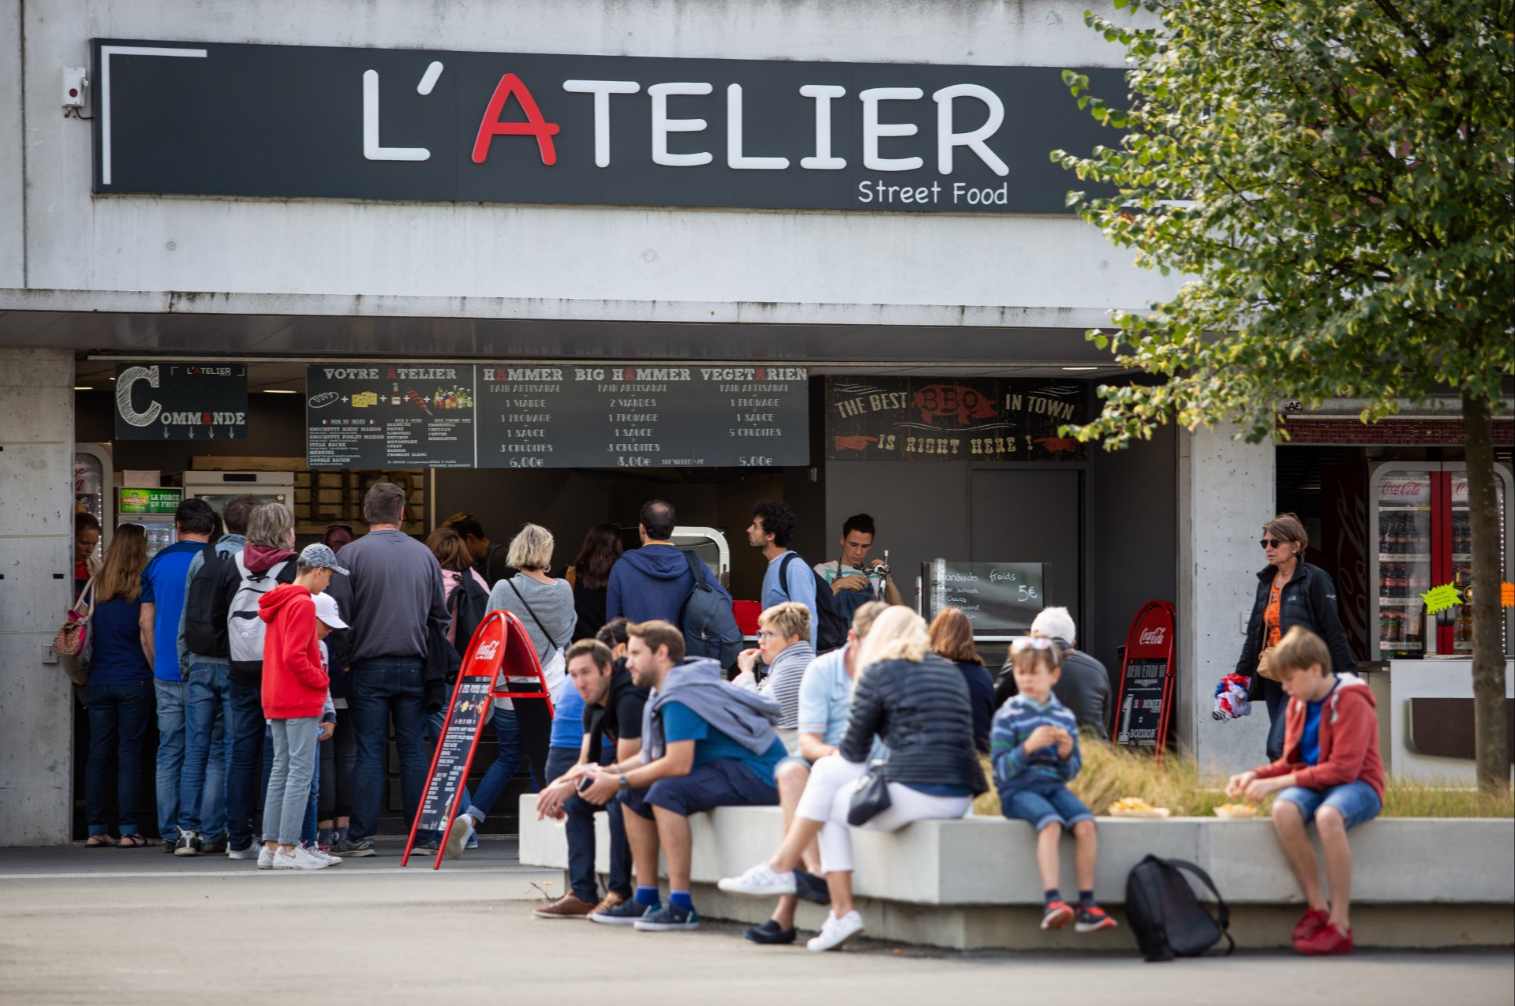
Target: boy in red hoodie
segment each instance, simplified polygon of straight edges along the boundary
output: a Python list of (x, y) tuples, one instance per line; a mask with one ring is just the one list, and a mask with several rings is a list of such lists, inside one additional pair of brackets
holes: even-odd
[[(1383, 807), (1384, 772), (1379, 753), (1375, 701), (1369, 688), (1356, 675), (1327, 673), (1332, 664), (1328, 648), (1317, 635), (1296, 625), (1275, 648), (1271, 661), (1290, 700), (1286, 713), (1286, 733), (1283, 757), (1271, 764), (1233, 776), (1226, 787), (1227, 795), (1255, 802), (1276, 791), (1272, 816), (1280, 842), (1309, 906), (1292, 934), (1296, 951), (1309, 955), (1342, 955), (1352, 952), (1352, 932), (1348, 918), (1352, 862), (1346, 831), (1377, 816)], [(1320, 881), (1320, 867), (1305, 826), (1313, 819), (1317, 826), (1331, 898), (1328, 905)]]
[(346, 575), (329, 546), (314, 544), (300, 552), (294, 583), (278, 585), (259, 599), (259, 616), (266, 624), (261, 701), (272, 732), (273, 762), (264, 808), (264, 840), (275, 870), (320, 869), (330, 864), (301, 847), (300, 836), (313, 778), (322, 711), (329, 685), (320, 649), (314, 595), (324, 591), (334, 572)]

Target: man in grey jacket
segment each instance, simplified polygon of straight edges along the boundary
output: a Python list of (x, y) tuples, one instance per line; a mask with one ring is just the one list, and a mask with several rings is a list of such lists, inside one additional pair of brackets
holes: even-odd
[(788, 752), (773, 727), (782, 715), (777, 701), (726, 684), (719, 663), (707, 658), (684, 659), (684, 634), (669, 622), (653, 621), (630, 625), (627, 660), (635, 685), (654, 688), (645, 708), (641, 752), (635, 758), (595, 771), (582, 796), (593, 804), (620, 798), (637, 878), (654, 877), (660, 847), (667, 864), (671, 903), (661, 907), (657, 887), (639, 886), (622, 919), (604, 918), (612, 913), (596, 913), (595, 922), (629, 922), (642, 931), (694, 930), (699, 924), (689, 895), (691, 843), (688, 815), (721, 806), (778, 805), (774, 769)]
[[(1062, 651), (1062, 670), (1060, 678), (1053, 688), (1055, 697), (1073, 713), (1081, 730), (1090, 732), (1102, 740), (1108, 739), (1108, 719), (1111, 702), (1110, 676), (1101, 661), (1076, 648), (1076, 626), (1067, 607), (1050, 607), (1042, 610), (1033, 621), (1029, 634), (1053, 639)], [(1014, 681), (1008, 656), (1000, 681)], [(995, 697), (996, 706), (1004, 703), (998, 686)]]

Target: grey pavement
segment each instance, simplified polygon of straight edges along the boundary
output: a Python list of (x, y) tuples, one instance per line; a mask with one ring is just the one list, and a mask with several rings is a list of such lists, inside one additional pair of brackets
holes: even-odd
[(532, 919), (533, 904), (561, 889), (562, 873), (519, 866), (512, 841), (487, 841), (479, 852), (434, 871), (416, 860), (401, 870), (396, 843), (381, 846), (384, 855), (316, 873), (272, 873), (221, 857), (178, 860), (154, 850), (0, 849), (0, 1004), (208, 1002), (347, 1003), (596, 1003), (616, 1001), (778, 1006), (802, 994), (806, 1004), (1062, 1003), (1177, 1004), (1458, 1004), (1511, 1003), (1515, 963), (1510, 952), (1365, 953), (1346, 959), (1308, 961), (1274, 952), (1150, 965), (1136, 957), (945, 952), (865, 941), (842, 953), (813, 955), (798, 947), (758, 947), (741, 940), (738, 927), (713, 922), (693, 934), (646, 934), (574, 921)]

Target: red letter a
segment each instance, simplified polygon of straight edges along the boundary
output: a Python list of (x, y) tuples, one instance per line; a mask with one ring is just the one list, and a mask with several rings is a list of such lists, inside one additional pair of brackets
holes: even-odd
[[(529, 90), (515, 74), (507, 73), (500, 80), (489, 103), (478, 131), (473, 149), (472, 160), (481, 164), (486, 161), (493, 135), (535, 135), (543, 163), (550, 166), (555, 164), (556, 158), (553, 136), (559, 132), (559, 125), (545, 122)], [(508, 98), (514, 94), (527, 118), (526, 122), (498, 121)]]

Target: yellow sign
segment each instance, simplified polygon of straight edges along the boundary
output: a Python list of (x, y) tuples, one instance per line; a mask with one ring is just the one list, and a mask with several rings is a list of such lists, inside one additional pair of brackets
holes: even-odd
[(1419, 595), (1424, 599), (1428, 613), (1434, 614), (1452, 607), (1460, 603), (1461, 599), (1459, 592), (1453, 584), (1443, 584)]

